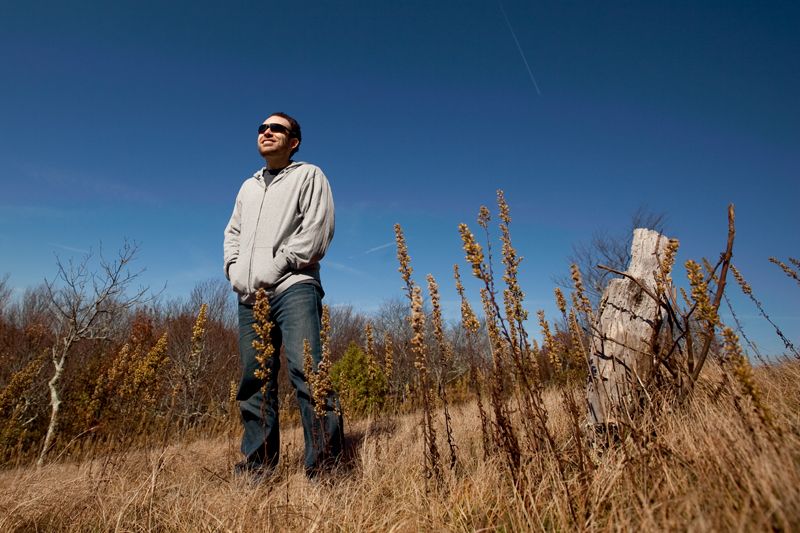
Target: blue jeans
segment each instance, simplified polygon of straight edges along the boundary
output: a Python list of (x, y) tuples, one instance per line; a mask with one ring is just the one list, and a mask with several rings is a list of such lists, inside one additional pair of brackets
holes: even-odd
[(328, 471), (335, 465), (342, 451), (343, 437), (343, 423), (341, 415), (337, 415), (334, 409), (341, 413), (339, 401), (335, 395), (327, 401), (325, 417), (319, 418), (314, 411), (303, 369), (303, 339), (309, 340), (315, 370), (321, 361), (321, 343), (320, 336), (322, 309), (320, 288), (312, 284), (296, 284), (270, 300), (270, 320), (273, 325), (270, 336), (274, 352), (268, 363), (269, 372), (266, 401), (261, 389), (266, 383), (255, 377), (255, 370), (260, 368), (253, 343), (258, 337), (253, 327), (255, 320), (252, 306), (240, 303), (238, 308), (240, 353), (242, 365), (242, 377), (236, 398), (239, 402), (244, 428), (241, 449), (249, 467), (273, 471), (278, 463), (280, 449), (278, 397), (278, 373), (280, 369), (280, 349), (283, 344), (287, 361), (290, 381), (295, 389), (304, 432), (305, 452), (304, 465), (307, 475), (311, 476)]

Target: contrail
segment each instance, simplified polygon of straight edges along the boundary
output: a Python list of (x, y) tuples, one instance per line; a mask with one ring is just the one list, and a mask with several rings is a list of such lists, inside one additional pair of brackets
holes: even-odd
[(522, 49), (519, 43), (512, 27), (500, 0), (497, 1), (500, 7), (506, 22), (518, 48), (533, 83), (537, 91), (537, 95), (541, 95), (534, 77), (532, 73)]
[(360, 277), (368, 277), (368, 274), (340, 263), (335, 262), (326, 260), (324, 263), (325, 266), (331, 267), (339, 271), (348, 272), (356, 275)]
[(85, 254), (91, 253), (88, 251), (71, 247), (62, 245), (55, 243), (45, 242), (45, 244), (52, 246), (54, 246), (68, 250)]
[(376, 251), (395, 244), (395, 242), (391, 242), (386, 244), (375, 247), (367, 251), (362, 254), (363, 255)]

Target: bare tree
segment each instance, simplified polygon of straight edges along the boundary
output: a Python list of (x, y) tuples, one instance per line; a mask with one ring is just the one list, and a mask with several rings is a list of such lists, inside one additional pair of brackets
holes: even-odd
[(53, 443), (59, 418), (61, 381), (65, 366), (76, 343), (82, 340), (107, 340), (117, 317), (131, 308), (148, 300), (145, 296), (149, 288), (139, 288), (133, 295), (125, 294), (128, 287), (143, 273), (144, 269), (132, 273), (127, 269), (139, 249), (139, 245), (131, 245), (126, 241), (116, 260), (110, 261), (105, 258), (101, 248), (99, 254), (100, 265), (98, 271), (92, 271), (90, 267), (92, 256), (91, 252), (77, 265), (71, 260), (66, 265), (57, 257), (57, 275), (52, 282), (44, 281), (52, 317), (55, 341), (50, 351), (55, 374), (49, 381), (51, 415), (44, 443), (36, 466), (41, 466)]
[(7, 283), (10, 276), (7, 272), (0, 280), (0, 316), (2, 315), (7, 303), (10, 296), (13, 290)]
[[(597, 268), (598, 263), (625, 272), (632, 258), (630, 253), (634, 230), (640, 228), (648, 229), (663, 233), (668, 226), (668, 216), (664, 213), (655, 213), (644, 203), (631, 213), (629, 226), (621, 234), (613, 234), (606, 228), (594, 230), (589, 240), (572, 245), (573, 252), (567, 255), (567, 262), (576, 264), (581, 272), (584, 289), (594, 309), (599, 303), (605, 288), (614, 275), (611, 271)], [(573, 282), (569, 274), (554, 275), (552, 281), (562, 287), (572, 288)]]
[(166, 379), (174, 393), (176, 413), (181, 413), (180, 421), (186, 426), (200, 423), (210, 415), (216, 416), (224, 412), (230, 392), (230, 383), (238, 374), (238, 353), (236, 300), (227, 282), (217, 278), (213, 278), (198, 283), (192, 290), (189, 299), (185, 301), (181, 298), (170, 300), (159, 305), (160, 320), (168, 332), (171, 370)]
[(330, 336), (330, 348), (333, 362), (338, 361), (343, 355), (347, 349), (351, 341), (355, 341), (359, 345), (363, 346), (363, 340), (366, 323), (370, 320), (368, 317), (356, 311), (352, 304), (329, 306), (329, 312), (331, 329)]
[(393, 343), (395, 368), (392, 379), (392, 385), (397, 386), (412, 382), (415, 371), (414, 363), (415, 357), (412, 351), (412, 343), (413, 333), (408, 317), (412, 311), (406, 298), (394, 297), (383, 300), (374, 318), (373, 326), (381, 337), (385, 331), (389, 331)]
[(230, 284), (223, 278), (210, 278), (196, 284), (190, 294), (188, 302), (183, 306), (182, 313), (196, 315), (204, 302), (207, 304), (207, 314), (209, 322), (216, 322), (231, 330), (237, 330), (238, 326), (236, 299), (230, 288)]

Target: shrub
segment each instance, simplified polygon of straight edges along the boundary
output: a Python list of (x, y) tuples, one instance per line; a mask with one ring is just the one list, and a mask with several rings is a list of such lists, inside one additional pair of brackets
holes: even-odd
[(385, 403), (387, 391), (387, 381), (384, 373), (374, 362), (370, 363), (365, 353), (355, 342), (351, 341), (342, 358), (331, 367), (331, 380), (338, 395), (344, 411), (349, 417), (357, 417), (381, 409)]

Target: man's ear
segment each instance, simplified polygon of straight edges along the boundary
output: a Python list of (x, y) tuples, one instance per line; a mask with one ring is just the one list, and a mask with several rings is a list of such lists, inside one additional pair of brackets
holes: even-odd
[(293, 150), (298, 147), (300, 143), (298, 139), (293, 137), (290, 139), (292, 142), (292, 150)]

